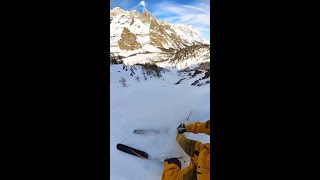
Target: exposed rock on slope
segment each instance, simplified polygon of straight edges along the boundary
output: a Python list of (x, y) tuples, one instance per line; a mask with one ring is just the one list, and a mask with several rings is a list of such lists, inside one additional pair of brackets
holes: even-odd
[(137, 42), (136, 37), (135, 35), (130, 32), (127, 28), (124, 28), (121, 35), (121, 39), (118, 42), (118, 46), (119, 44), (120, 49), (127, 50), (133, 50), (141, 48), (141, 45)]

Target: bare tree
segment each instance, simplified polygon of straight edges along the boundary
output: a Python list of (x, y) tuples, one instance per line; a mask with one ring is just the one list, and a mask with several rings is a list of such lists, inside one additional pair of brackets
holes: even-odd
[(127, 83), (126, 79), (122, 77), (120, 81), (119, 79), (119, 82), (122, 83), (123, 87), (127, 87)]
[(122, 59), (119, 55), (117, 57), (114, 53), (110, 53), (110, 64), (123, 64), (123, 60)]
[(147, 80), (146, 73), (143, 69), (142, 73), (144, 77), (144, 80)]

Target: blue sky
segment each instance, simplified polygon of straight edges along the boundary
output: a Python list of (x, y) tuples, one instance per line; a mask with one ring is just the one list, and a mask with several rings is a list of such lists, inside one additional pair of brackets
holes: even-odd
[(110, 0), (110, 9), (113, 9), (115, 7), (119, 7), (125, 10), (137, 9), (141, 14), (143, 9), (145, 6), (147, 10), (157, 18), (173, 24), (185, 24), (193, 26), (196, 29), (201, 32), (203, 39), (210, 40), (210, 0), (151, 0), (147, 0), (143, 1), (139, 0)]

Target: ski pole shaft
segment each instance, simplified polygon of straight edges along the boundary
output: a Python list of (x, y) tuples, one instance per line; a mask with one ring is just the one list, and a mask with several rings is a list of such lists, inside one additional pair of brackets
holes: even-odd
[(193, 111), (191, 111), (186, 121), (187, 122), (188, 121), (190, 116), (191, 116), (192, 112)]

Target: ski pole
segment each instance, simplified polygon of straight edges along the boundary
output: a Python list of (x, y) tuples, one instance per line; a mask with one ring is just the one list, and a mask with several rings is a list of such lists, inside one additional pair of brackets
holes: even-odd
[(190, 116), (191, 116), (192, 112), (193, 111), (191, 111), (186, 121), (187, 122), (188, 121)]

